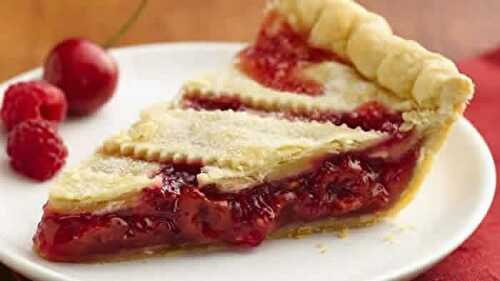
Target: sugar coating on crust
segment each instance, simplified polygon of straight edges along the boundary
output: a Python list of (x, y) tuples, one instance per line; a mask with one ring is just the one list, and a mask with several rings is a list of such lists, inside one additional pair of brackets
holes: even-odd
[(334, 61), (324, 62), (325, 63), (314, 64), (304, 69), (304, 76), (317, 82), (324, 86), (324, 94), (317, 96), (310, 96), (297, 93), (280, 91), (263, 86), (243, 73), (234, 65), (186, 82), (182, 90), (183, 94), (182, 98), (189, 98), (196, 95), (217, 98), (217, 96), (231, 96), (239, 98), (245, 104), (256, 109), (301, 110), (307, 112), (311, 112), (315, 110), (326, 111), (332, 110), (337, 112), (352, 111), (366, 102), (377, 101), (389, 108), (396, 110), (410, 110), (413, 104), (390, 93), (376, 84), (366, 80), (350, 67)]
[[(73, 211), (70, 209), (80, 209), (86, 206), (90, 207), (113, 200), (117, 201), (133, 195), (144, 188), (156, 186), (160, 183), (160, 179), (154, 175), (161, 168), (158, 163), (142, 161), (124, 157), (109, 156), (97, 153), (73, 168), (66, 170), (59, 176), (49, 192), (49, 198), (51, 206), (55, 209), (67, 209), (67, 211)], [(107, 207), (112, 208), (109, 204)]]
[(187, 82), (182, 89), (180, 100), (201, 96), (215, 100), (220, 96), (237, 97), (243, 105), (261, 110), (311, 112), (334, 111), (339, 112), (350, 111), (367, 102), (376, 101), (391, 109), (403, 112), (404, 128), (409, 129), (416, 127), (425, 130), (438, 128), (449, 120), (454, 120), (460, 116), (467, 102), (473, 95), (474, 85), (468, 77), (460, 73), (453, 62), (439, 54), (428, 51), (416, 42), (395, 36), (384, 18), (368, 11), (353, 1), (347, 0), (277, 0), (270, 3), (267, 13), (278, 13), (299, 33), (306, 34), (310, 45), (334, 52), (353, 65), (348, 65), (333, 61), (318, 63), (311, 63), (303, 69), (303, 76), (317, 82), (323, 86), (323, 94), (318, 96), (309, 96), (298, 93), (280, 91), (263, 86), (242, 72), (234, 65)]
[(176, 162), (199, 163), (206, 165), (213, 164), (220, 167), (226, 167), (241, 171), (248, 168), (261, 167), (314, 148), (331, 146), (332, 151), (342, 151), (349, 143), (356, 142), (360, 143), (380, 139), (383, 134), (375, 132), (366, 132), (359, 129), (352, 129), (345, 126), (313, 122), (291, 121), (269, 117), (261, 117), (244, 112), (222, 111), (202, 111), (174, 109), (161, 112), (152, 109), (151, 114), (143, 113), (143, 117), (129, 129), (107, 140), (102, 148), (105, 153), (124, 156), (156, 162)]
[(91, 206), (104, 202), (131, 196), (144, 188), (161, 185), (161, 177), (157, 175), (162, 163), (197, 163), (203, 166), (202, 172), (197, 175), (200, 185), (213, 184), (225, 192), (235, 192), (268, 179), (275, 179), (292, 175), (308, 169), (312, 160), (324, 154), (360, 149), (381, 140), (385, 139), (386, 135), (375, 131), (367, 132), (342, 126), (312, 122), (295, 122), (273, 118), (265, 118), (243, 112), (219, 111), (214, 112), (173, 109), (159, 110), (154, 107), (143, 112), (142, 117), (132, 128), (108, 139), (98, 153), (74, 168), (63, 172), (50, 191), (50, 199), (53, 206), (57, 205), (62, 209), (69, 201), (72, 205)]

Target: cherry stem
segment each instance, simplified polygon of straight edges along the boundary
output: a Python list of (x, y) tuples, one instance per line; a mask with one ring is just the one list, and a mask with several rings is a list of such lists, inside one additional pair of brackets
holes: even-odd
[(106, 49), (108, 49), (116, 44), (118, 41), (130, 28), (132, 26), (136, 23), (142, 13), (144, 9), (147, 5), (148, 0), (142, 0), (134, 12), (129, 18), (121, 27), (103, 46)]

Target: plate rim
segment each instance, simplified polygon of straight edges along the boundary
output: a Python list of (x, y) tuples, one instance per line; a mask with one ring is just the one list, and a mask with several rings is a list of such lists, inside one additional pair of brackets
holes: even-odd
[[(478, 145), (477, 152), (485, 163), (486, 170), (484, 176), (485, 181), (484, 186), (485, 191), (469, 225), (458, 234), (432, 255), (426, 257), (418, 260), (398, 269), (386, 273), (381, 276), (370, 280), (375, 281), (398, 280), (402, 277), (412, 276), (412, 274), (417, 274), (442, 260), (458, 247), (474, 233), (480, 225), (487, 214), (494, 200), (496, 188), (496, 172), (495, 163), (488, 145), (482, 136), (472, 123), (463, 117), (460, 118), (454, 126), (461, 126), (467, 133)], [(153, 51), (157, 49), (173, 51), (180, 50), (223, 50), (236, 51), (246, 43), (238, 42), (222, 42), (200, 41), (181, 41), (183, 42), (155, 43), (132, 45), (111, 49), (111, 53), (115, 56), (135, 56), (143, 52)], [(33, 261), (28, 260), (19, 254), (4, 251), (4, 242), (0, 240), (0, 262), (19, 273), (28, 277), (42, 280), (61, 281), (80, 281), (78, 280), (45, 267)], [(7, 80), (0, 82), (0, 90), (6, 87), (12, 82), (34, 77), (41, 74), (41, 66), (37, 68), (21, 73)]]

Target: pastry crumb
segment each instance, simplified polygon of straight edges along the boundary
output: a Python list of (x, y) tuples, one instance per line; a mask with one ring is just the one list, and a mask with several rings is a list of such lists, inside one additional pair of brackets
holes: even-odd
[(391, 234), (386, 235), (383, 239), (384, 241), (389, 243), (392, 244), (399, 242), (396, 239), (395, 235), (391, 233)]
[(297, 229), (294, 232), (289, 234), (289, 238), (298, 239), (304, 238), (303, 237), (311, 234), (315, 232), (312, 231), (314, 230), (309, 227), (301, 227)]
[(327, 246), (325, 244), (321, 243), (320, 243), (316, 245), (316, 249), (317, 248), (319, 249), (319, 253), (322, 254), (326, 253), (327, 249)]
[(403, 224), (399, 225), (398, 231), (399, 230), (401, 231), (399, 232), (408, 231), (414, 231), (415, 229), (416, 228), (412, 225), (408, 224)]
[(415, 229), (414, 225), (398, 223), (393, 222), (389, 222), (391, 227), (391, 229), (388, 234), (384, 237), (383, 238), (384, 241), (389, 243), (392, 244), (397, 243), (399, 242), (397, 238), (398, 235), (402, 235), (404, 233), (408, 231), (414, 231)]

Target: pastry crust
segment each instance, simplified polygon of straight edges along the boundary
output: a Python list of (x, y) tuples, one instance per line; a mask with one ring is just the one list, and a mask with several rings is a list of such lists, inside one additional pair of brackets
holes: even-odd
[(129, 130), (121, 133), (105, 141), (102, 151), (107, 154), (114, 154), (154, 162), (200, 163), (204, 165), (213, 165), (230, 168), (240, 171), (250, 168), (259, 167), (270, 168), (267, 165), (316, 148), (326, 147), (332, 152), (340, 152), (356, 148), (354, 144), (364, 143), (368, 141), (380, 139), (383, 135), (374, 131), (368, 132), (358, 129), (353, 129), (343, 126), (314, 122), (292, 122), (287, 120), (267, 117), (262, 117), (244, 112), (222, 111), (202, 111), (173, 109), (162, 112), (154, 111), (150, 114), (144, 112), (142, 118)]
[(455, 115), (453, 109), (459, 107), (471, 98), (474, 90), (473, 82), (466, 76), (459, 73), (453, 62), (438, 54), (430, 52), (415, 42), (401, 38), (393, 34), (386, 21), (376, 14), (369, 12), (354, 1), (348, 0), (324, 0), (312, 1), (307, 5), (303, 4), (308, 0), (279, 0), (274, 2), (274, 8), (287, 18), (288, 22), (299, 31), (309, 34), (308, 41), (314, 46), (331, 50), (352, 62), (358, 71), (399, 96), (412, 99), (422, 108), (440, 110), (445, 113)]
[(133, 159), (126, 157), (117, 157), (97, 152), (96, 154), (73, 168), (65, 171), (57, 178), (56, 182), (51, 188), (49, 192), (49, 206), (51, 210), (66, 213), (75, 213), (88, 212), (103, 213), (110, 212), (121, 209), (127, 206), (143, 188), (147, 187), (158, 186), (161, 182), (161, 178), (155, 175), (160, 168), (160, 164), (155, 162), (150, 162)]
[(186, 82), (181, 91), (180, 99), (186, 99), (200, 97), (206, 97), (215, 99), (221, 96), (226, 96), (238, 98), (244, 104), (252, 108), (263, 110), (277, 111), (289, 110), (306, 112), (325, 111), (348, 112), (369, 101), (377, 101), (388, 108), (399, 111), (405, 111), (413, 108), (412, 102), (401, 98), (389, 92), (376, 84), (366, 80), (349, 66), (333, 61), (312, 65), (304, 70), (305, 76), (324, 85), (324, 94), (319, 96), (311, 96), (290, 92), (284, 92), (265, 87), (244, 74), (234, 65), (220, 71), (208, 74), (198, 79)]
[[(244, 105), (261, 110), (320, 112), (332, 110), (339, 112), (349, 111), (369, 100), (378, 102), (392, 109), (405, 112), (406, 128), (418, 127), (425, 128), (439, 127), (449, 119), (454, 120), (461, 115), (466, 104), (472, 97), (475, 88), (470, 78), (460, 73), (454, 63), (441, 55), (427, 50), (414, 41), (404, 39), (394, 35), (388, 23), (380, 16), (368, 11), (354, 1), (346, 0), (276, 0), (269, 6), (268, 13), (279, 13), (298, 32), (306, 35), (311, 46), (331, 51), (349, 61), (354, 68), (334, 61), (313, 65), (304, 70), (306, 76), (322, 84), (325, 88), (323, 95), (314, 97), (288, 92), (282, 92), (265, 87), (248, 77), (233, 66), (229, 68), (186, 83), (181, 94), (181, 100), (201, 96), (211, 98), (222, 96), (237, 97)], [(346, 83), (335, 83), (335, 77)]]

